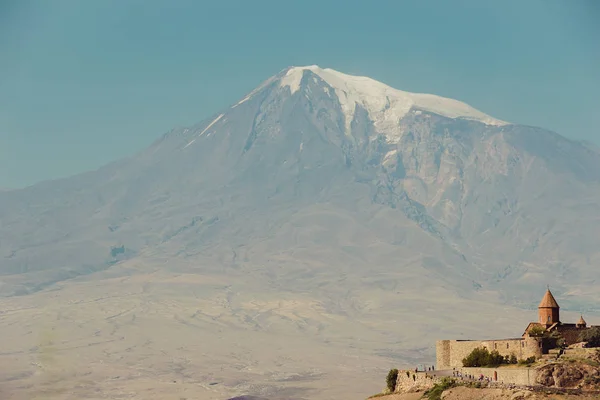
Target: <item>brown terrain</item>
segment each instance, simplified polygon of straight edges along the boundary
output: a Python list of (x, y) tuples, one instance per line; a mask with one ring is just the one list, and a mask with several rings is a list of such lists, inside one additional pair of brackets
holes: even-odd
[[(494, 387), (473, 387), (473, 383), (479, 384), (480, 382), (464, 382), (455, 387), (447, 389), (441, 395), (441, 400), (530, 400), (553, 399), (559, 400), (574, 399), (600, 399), (600, 349), (588, 348), (576, 348), (575, 351), (565, 352), (556, 360), (542, 359), (533, 367), (537, 370), (536, 387), (532, 388), (507, 385), (502, 385)], [(425, 381), (425, 385), (411, 385), (397, 386), (398, 393), (383, 396), (378, 395), (371, 398), (375, 399), (396, 400), (408, 400), (427, 399), (426, 391), (432, 387), (433, 381)], [(399, 374), (398, 385), (402, 385)]]
[(442, 400), (543, 400), (572, 400), (597, 399), (597, 396), (573, 395), (561, 395), (537, 393), (522, 390), (502, 389), (478, 389), (462, 387), (456, 387), (445, 392), (442, 396)]
[[(250, 276), (244, 276), (244, 291), (237, 284), (242, 277), (166, 271), (146, 265), (125, 262), (105, 271), (69, 281), (31, 295), (0, 299), (0, 328), (4, 337), (0, 344), (0, 400), (117, 399), (181, 400), (226, 399), (247, 394), (270, 400), (365, 398), (381, 389), (387, 370), (402, 363), (390, 363), (388, 356), (395, 351), (409, 355), (404, 343), (387, 344), (390, 350), (380, 351), (386, 343), (383, 327), (396, 327), (407, 337), (414, 338), (425, 335), (434, 339), (438, 331), (420, 331), (417, 326), (381, 323), (381, 318), (365, 315), (354, 321), (323, 309), (321, 301), (296, 293), (263, 293)], [(567, 382), (567, 378), (555, 367), (548, 366), (547, 384)], [(393, 395), (388, 399), (411, 400), (421, 394)], [(401, 313), (410, 313), (411, 307), (407, 306)], [(482, 310), (482, 314), (495, 312), (491, 309)], [(386, 298), (380, 291), (381, 302)]]
[[(353, 349), (344, 333), (352, 330), (351, 324), (319, 310), (319, 304), (309, 299), (283, 293), (269, 297), (256, 292), (245, 294), (226, 289), (234, 280), (208, 275), (160, 272), (150, 268), (118, 265), (113, 268), (111, 274), (100, 273), (31, 295), (0, 299), (0, 328), (3, 339), (0, 343), (0, 400), (101, 399), (188, 400), (225, 399), (246, 394), (272, 399), (333, 398), (340, 394), (363, 398), (381, 388), (379, 381), (389, 363), (382, 357)], [(311, 332), (313, 321), (336, 326), (321, 338)], [(268, 324), (271, 331), (265, 332), (261, 327)], [(355, 326), (354, 331), (365, 329)]]
[[(597, 399), (600, 397), (594, 394), (584, 395), (546, 394), (544, 393), (539, 393), (518, 389), (506, 389), (484, 388), (480, 389), (464, 387), (460, 386), (447, 390), (442, 395), (442, 400), (543, 400), (576, 400)], [(422, 393), (405, 393), (401, 394), (393, 394), (385, 396), (376, 397), (377, 400), (417, 400), (426, 399)]]

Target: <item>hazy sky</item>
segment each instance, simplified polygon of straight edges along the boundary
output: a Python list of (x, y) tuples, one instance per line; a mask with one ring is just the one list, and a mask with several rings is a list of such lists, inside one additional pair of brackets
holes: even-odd
[(95, 168), (110, 161), (135, 153), (173, 127), (194, 124), (240, 99), (262, 81), (287, 66), (316, 64), (352, 74), (366, 75), (402, 90), (433, 93), (462, 100), (499, 119), (548, 128), (568, 137), (600, 142), (600, 0), (433, 1), (271, 0), (208, 1), (194, 0), (0, 0), (0, 187), (18, 187)]

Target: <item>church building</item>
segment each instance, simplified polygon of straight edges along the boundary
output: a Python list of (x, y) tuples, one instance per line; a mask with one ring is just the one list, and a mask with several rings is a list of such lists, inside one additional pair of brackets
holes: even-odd
[(578, 343), (581, 332), (588, 329), (586, 321), (581, 317), (577, 323), (564, 323), (560, 321), (560, 307), (549, 289), (548, 289), (538, 307), (538, 321), (529, 323), (523, 334), (520, 338), (484, 340), (440, 340), (436, 342), (436, 366), (438, 370), (458, 368), (462, 367), (462, 360), (476, 348), (485, 348), (491, 351), (497, 350), (502, 356), (514, 356), (518, 359), (526, 359), (530, 357), (539, 358), (549, 350), (556, 347), (560, 343), (566, 346)]
[(527, 327), (523, 335), (525, 337), (541, 336), (545, 332), (551, 334), (556, 331), (558, 337), (562, 338), (566, 346), (577, 343), (582, 331), (588, 328), (586, 322), (581, 315), (577, 323), (564, 323), (560, 321), (560, 307), (549, 289), (548, 289), (538, 307), (538, 322), (531, 322)]

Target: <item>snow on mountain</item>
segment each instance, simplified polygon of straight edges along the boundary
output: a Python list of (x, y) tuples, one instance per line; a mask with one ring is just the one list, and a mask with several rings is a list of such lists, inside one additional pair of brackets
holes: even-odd
[(279, 87), (289, 87), (292, 94), (299, 90), (301, 81), (306, 71), (310, 71), (325, 81), (335, 92), (339, 100), (345, 116), (346, 133), (349, 133), (357, 104), (367, 110), (370, 118), (378, 129), (391, 134), (398, 129), (399, 121), (413, 108), (420, 109), (451, 118), (463, 118), (478, 121), (488, 125), (500, 126), (508, 124), (489, 116), (460, 101), (429, 94), (412, 93), (399, 90), (367, 77), (348, 75), (328, 68), (323, 69), (315, 65), (302, 67), (291, 67), (280, 80)]
[[(4, 354), (29, 366), (37, 332), (56, 325), (70, 334), (60, 342), (84, 353), (77, 365), (67, 351), (62, 364), (79, 371), (101, 363), (125, 377), (135, 365), (151, 365), (143, 379), (191, 377), (192, 385), (207, 379), (235, 393), (277, 385), (322, 382), (332, 395), (303, 391), (302, 398), (328, 398), (381, 373), (381, 365), (412, 365), (432, 359), (440, 329), (446, 337), (465, 338), (489, 335), (488, 320), (498, 329), (497, 335), (512, 335), (528, 322), (546, 285), (550, 284), (564, 310), (583, 312), (590, 323), (600, 317), (598, 279), (600, 260), (600, 152), (593, 146), (576, 142), (543, 129), (500, 122), (461, 102), (432, 95), (406, 93), (373, 80), (312, 66), (286, 69), (265, 81), (230, 107), (217, 111), (196, 125), (169, 131), (140, 153), (94, 171), (17, 190), (0, 191), (0, 330), (7, 339)], [(280, 363), (294, 367), (295, 379), (282, 379)], [(358, 380), (343, 374), (356, 374), (358, 360), (363, 372)], [(107, 377), (100, 371), (97, 380), (104, 383)]]
[[(351, 76), (329, 69), (311, 66), (289, 68), (266, 80), (231, 107), (219, 111), (195, 126), (172, 130), (138, 155), (89, 173), (24, 189), (0, 193), (0, 255), (5, 278), (0, 278), (0, 295), (32, 291), (74, 275), (105, 268), (122, 259), (168, 257), (171, 265), (202, 259), (204, 267), (221, 270), (223, 266), (271, 268), (286, 278), (307, 265), (326, 264), (333, 274), (349, 268), (360, 276), (370, 266), (406, 276), (409, 263), (434, 286), (449, 282), (463, 294), (472, 294), (471, 281), (490, 290), (509, 288), (512, 295), (525, 296), (530, 285), (551, 283), (540, 271), (549, 271), (555, 276), (569, 273), (570, 284), (584, 288), (595, 272), (593, 260), (600, 260), (597, 221), (600, 217), (600, 154), (593, 149), (544, 130), (501, 122), (457, 100), (397, 90), (369, 78)], [(287, 267), (282, 270), (274, 260), (287, 253)], [(112, 248), (127, 250), (115, 259)], [(294, 215), (308, 216), (289, 224)], [(406, 265), (397, 270), (400, 257)], [(305, 282), (306, 291), (315, 282)], [(294, 279), (293, 288), (303, 283)]]

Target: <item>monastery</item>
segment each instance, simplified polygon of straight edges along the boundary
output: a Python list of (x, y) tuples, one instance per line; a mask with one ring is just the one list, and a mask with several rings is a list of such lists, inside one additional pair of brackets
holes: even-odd
[[(557, 347), (556, 339), (561, 338), (566, 346), (576, 343), (582, 331), (589, 329), (582, 315), (577, 323), (564, 323), (560, 321), (560, 308), (552, 293), (548, 289), (538, 307), (538, 321), (529, 323), (522, 336), (518, 338), (480, 341), (476, 340), (440, 340), (436, 342), (436, 369), (441, 370), (463, 367), (462, 360), (476, 348), (484, 347), (491, 351), (496, 350), (503, 356), (515, 355), (519, 359), (526, 359), (530, 357), (540, 358), (543, 354), (547, 354), (550, 349)], [(549, 340), (548, 333), (555, 339)]]

